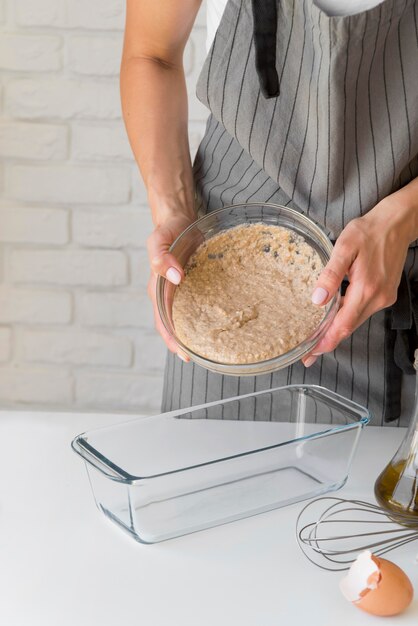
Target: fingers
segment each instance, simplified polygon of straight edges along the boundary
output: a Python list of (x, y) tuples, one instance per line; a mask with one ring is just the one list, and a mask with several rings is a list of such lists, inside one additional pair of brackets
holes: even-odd
[(184, 277), (184, 269), (174, 255), (169, 252), (169, 248), (173, 242), (173, 237), (171, 232), (163, 227), (155, 229), (147, 242), (148, 253), (152, 271), (167, 278), (173, 284), (178, 285)]
[(350, 284), (347, 290), (343, 305), (330, 325), (324, 336), (309, 354), (305, 355), (303, 362), (308, 366), (312, 365), (315, 357), (334, 350), (342, 341), (348, 337), (374, 313), (394, 303), (397, 297), (396, 293), (406, 256), (406, 249), (401, 237), (398, 246), (396, 242), (397, 231), (383, 229), (381, 217), (375, 224), (371, 218), (362, 217), (351, 221), (344, 229), (337, 241), (329, 262), (320, 275), (311, 300), (316, 304), (321, 305), (327, 304), (336, 292), (345, 275), (349, 278)]
[(311, 354), (306, 356), (302, 359), (302, 363), (303, 363), (305, 367), (309, 368), (310, 367), (316, 362), (318, 357)]
[[(349, 229), (345, 229), (337, 240), (329, 261), (319, 277), (312, 296), (312, 303), (321, 306), (326, 305), (336, 294), (345, 276), (349, 273), (358, 253), (356, 242)], [(320, 355), (334, 350), (339, 343), (350, 335), (362, 322), (365, 307), (362, 303), (362, 294), (351, 285), (347, 290), (346, 297), (342, 301), (341, 307), (325, 335), (309, 354), (304, 357), (302, 361), (306, 367), (312, 366)]]
[(346, 274), (347, 274), (355, 256), (352, 251), (347, 248), (344, 243), (337, 240), (336, 244), (333, 250), (330, 260), (322, 271), (319, 277), (312, 295), (312, 302), (317, 305), (324, 305), (328, 303), (338, 290)]
[[(312, 351), (305, 355), (301, 360), (305, 367), (311, 367), (317, 360), (319, 358), (312, 353), (316, 351), (315, 350), (316, 346), (315, 346)], [(340, 308), (344, 305), (344, 301), (345, 299), (343, 295), (340, 300)]]
[(166, 329), (160, 317), (156, 300), (156, 274), (152, 274), (148, 286), (148, 293), (153, 306), (154, 320), (155, 326), (157, 331), (161, 336), (167, 347), (172, 353), (177, 354), (183, 361), (188, 362), (190, 361), (189, 357), (181, 351), (175, 340)]
[(181, 219), (178, 224), (170, 226), (164, 225), (157, 227), (150, 236), (147, 241), (147, 246), (151, 269), (151, 277), (148, 286), (148, 293), (153, 305), (155, 327), (161, 336), (170, 351), (176, 354), (187, 363), (191, 359), (180, 349), (175, 340), (166, 329), (160, 317), (156, 300), (156, 279), (157, 275), (163, 276), (174, 285), (178, 285), (184, 277), (184, 271), (182, 266), (174, 255), (169, 252), (170, 247), (178, 234), (182, 231), (185, 225)]
[(325, 335), (315, 347), (312, 351), (312, 356), (318, 356), (324, 353), (333, 351), (343, 340), (347, 338), (370, 316), (373, 311), (369, 310), (368, 302), (364, 298), (362, 290), (350, 284), (346, 294), (343, 305), (338, 312)]

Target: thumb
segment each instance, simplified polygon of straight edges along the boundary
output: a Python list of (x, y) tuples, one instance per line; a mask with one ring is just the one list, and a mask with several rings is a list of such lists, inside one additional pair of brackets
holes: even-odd
[(329, 302), (338, 290), (345, 276), (348, 272), (352, 262), (351, 256), (344, 252), (344, 250), (337, 240), (329, 261), (321, 273), (319, 277), (312, 295), (312, 302), (317, 305), (324, 305)]
[(169, 229), (162, 227), (157, 227), (148, 239), (147, 245), (151, 268), (153, 272), (165, 277), (174, 284), (179, 284), (184, 277), (184, 271), (182, 266), (175, 256), (168, 250), (175, 239)]

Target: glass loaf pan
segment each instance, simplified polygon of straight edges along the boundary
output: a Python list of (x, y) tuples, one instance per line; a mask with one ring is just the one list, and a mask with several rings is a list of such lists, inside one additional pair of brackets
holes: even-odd
[[(97, 506), (114, 522), (141, 543), (153, 543), (260, 513), (340, 488), (346, 481), (350, 465), (362, 428), (371, 419), (368, 410), (322, 387), (305, 385), (293, 385), (250, 394), (157, 416), (142, 418), (81, 434), (72, 441), (72, 448), (84, 459)], [(253, 413), (254, 402), (258, 404), (256, 414), (264, 416), (254, 421), (246, 418)]]

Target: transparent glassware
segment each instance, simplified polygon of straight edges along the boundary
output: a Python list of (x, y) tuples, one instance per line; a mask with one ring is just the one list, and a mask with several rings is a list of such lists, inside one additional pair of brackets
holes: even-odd
[[(328, 262), (333, 248), (331, 242), (322, 229), (306, 216), (290, 208), (270, 203), (249, 203), (228, 206), (205, 215), (190, 226), (175, 240), (170, 249), (184, 267), (191, 256), (202, 242), (227, 229), (246, 223), (262, 223), (284, 227), (294, 231), (303, 237), (309, 245), (315, 249), (324, 265)], [(172, 304), (176, 286), (159, 275), (156, 289), (158, 311), (165, 328), (185, 354), (197, 364), (217, 373), (242, 376), (269, 373), (291, 365), (310, 352), (323, 336), (334, 318), (339, 306), (340, 296), (339, 291), (323, 309), (324, 315), (320, 323), (311, 335), (291, 350), (272, 359), (249, 364), (227, 364), (210, 360), (194, 352), (177, 337), (172, 318)]]
[(375, 496), (379, 504), (393, 514), (402, 513), (402, 523), (405, 524), (405, 515), (410, 516), (411, 523), (418, 524), (418, 349), (415, 353), (414, 367), (416, 371), (416, 384), (414, 410), (409, 427), (401, 444), (394, 456), (376, 480), (375, 487)]
[[(371, 418), (367, 409), (324, 388), (310, 385), (294, 385), (254, 393), (147, 418), (138, 418), (125, 423), (81, 434), (72, 443), (73, 449), (84, 460), (97, 506), (109, 519), (139, 542), (152, 543), (222, 524), (297, 502), (341, 487), (345, 483), (361, 431)], [(254, 412), (257, 403), (257, 420), (250, 419)]]

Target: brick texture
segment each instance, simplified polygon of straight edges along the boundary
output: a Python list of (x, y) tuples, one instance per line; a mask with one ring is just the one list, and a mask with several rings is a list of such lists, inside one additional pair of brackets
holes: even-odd
[(158, 372), (164, 369), (167, 351), (162, 341), (156, 341), (158, 338), (156, 332), (138, 334), (135, 345), (135, 352), (136, 356), (135, 361), (135, 366), (142, 372)]
[(49, 405), (66, 407), (70, 406), (73, 399), (73, 383), (71, 375), (67, 372), (63, 370), (58, 372), (56, 368), (40, 369), (20, 368), (0, 368), (0, 401), (6, 404), (14, 403), (12, 404)]
[(13, 199), (31, 202), (74, 204), (111, 204), (129, 201), (130, 194), (130, 174), (129, 170), (120, 166), (114, 167), (76, 166), (68, 164), (62, 165), (36, 166), (30, 165), (11, 165), (6, 168), (6, 195)]
[(4, 35), (0, 40), (0, 68), (8, 70), (21, 71), (31, 71), (44, 72), (58, 70), (62, 65), (61, 55), (62, 41), (61, 37), (53, 36)]
[(67, 128), (61, 125), (39, 124), (20, 122), (2, 122), (0, 125), (0, 156), (6, 158), (13, 158), (39, 161), (60, 161), (66, 158), (68, 151), (68, 135)]
[(87, 3), (83, 0), (16, 0), (17, 22), (22, 26), (30, 26), (35, 27), (42, 26), (62, 28), (111, 30), (122, 30), (124, 22), (124, 8), (125, 4), (123, 0), (91, 0)]
[(10, 277), (14, 282), (35, 283), (45, 283), (53, 285), (84, 286), (120, 286), (127, 284), (127, 261), (125, 256), (122, 252), (112, 251), (99, 251), (67, 250), (63, 251), (47, 250), (23, 250), (17, 249), (12, 252), (9, 262)]
[(118, 337), (90, 332), (84, 332), (74, 331), (70, 332), (58, 331), (26, 331), (21, 335), (22, 360), (29, 362), (42, 362), (58, 364), (90, 365), (97, 366), (130, 367), (132, 360), (132, 347), (129, 340), (124, 337)]
[[(0, 0), (0, 265), (0, 407), (48, 409), (122, 411), (134, 413), (159, 412), (166, 348), (154, 327), (153, 309), (146, 291), (149, 273), (146, 242), (153, 227), (145, 188), (132, 155), (121, 115), (119, 75), (126, 0)], [(184, 53), (184, 65), (189, 93), (189, 139), (192, 159), (203, 136), (208, 112), (194, 96), (196, 80), (205, 56), (205, 9), (204, 2)]]
[(74, 36), (69, 39), (68, 46), (68, 67), (72, 73), (84, 75), (105, 76), (117, 76), (119, 73), (122, 48), (121, 36), (91, 37), (93, 36)]
[(69, 25), (67, 10), (67, 4), (66, 0), (15, 0), (15, 7), (17, 23), (22, 26), (33, 26), (64, 27)]
[(0, 327), (0, 362), (4, 362), (8, 361), (11, 355), (12, 345), (12, 339), (11, 330), (8, 328)]
[(77, 377), (76, 390), (76, 397), (79, 404), (89, 407), (93, 406), (99, 408), (140, 412), (144, 410), (150, 410), (150, 412), (159, 412), (161, 403), (162, 383), (161, 377), (144, 374), (143, 376), (133, 375), (126, 375), (122, 376), (117, 373), (112, 374), (88, 373), (80, 372)]
[(129, 255), (131, 281), (134, 288), (146, 288), (147, 286), (150, 275), (150, 273), (147, 254), (145, 250), (140, 250), (136, 251), (132, 251)]
[(5, 107), (8, 114), (17, 118), (34, 120), (39, 119), (61, 119), (65, 120), (78, 119), (117, 119), (121, 117), (121, 113), (118, 86), (116, 81), (108, 82), (99, 81), (95, 82), (88, 79), (74, 79), (53, 76), (49, 78), (29, 78), (12, 80), (7, 85), (5, 91)]
[(138, 247), (145, 246), (147, 237), (152, 231), (152, 223), (149, 210), (139, 209), (115, 209), (111, 211), (100, 211), (100, 213), (91, 211), (80, 211), (74, 212), (73, 223), (73, 233), (74, 241), (82, 245), (97, 248), (104, 247), (115, 248)]
[(77, 312), (79, 321), (83, 325), (93, 327), (105, 327), (114, 328), (121, 327), (152, 328), (153, 324), (153, 315), (152, 306), (145, 293), (139, 293), (135, 291), (131, 293), (87, 293), (80, 295), (77, 304)]
[(110, 125), (96, 124), (93, 126), (85, 122), (73, 124), (72, 133), (72, 152), (74, 159), (81, 161), (132, 161), (132, 154), (127, 137), (122, 124), (116, 122)]
[(67, 243), (69, 238), (68, 215), (66, 211), (57, 209), (16, 208), (10, 209), (0, 209), (0, 241), (10, 243), (23, 243), (54, 244), (61, 245)]
[(72, 299), (69, 293), (61, 291), (48, 291), (32, 289), (16, 288), (12, 288), (8, 286), (0, 286), (0, 324), (8, 323), (19, 324), (38, 324), (49, 325), (66, 324), (70, 323), (72, 315)]

